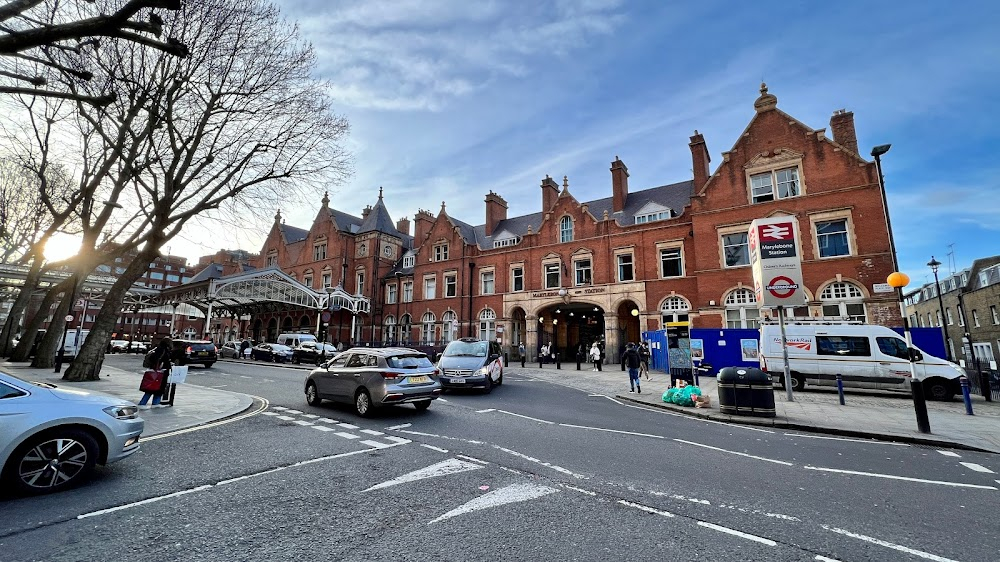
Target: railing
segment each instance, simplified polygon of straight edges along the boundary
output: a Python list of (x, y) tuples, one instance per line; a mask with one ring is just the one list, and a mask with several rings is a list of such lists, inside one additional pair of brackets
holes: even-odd
[(1000, 401), (1000, 370), (984, 368), (977, 369), (973, 367), (966, 367), (966, 371), (970, 389), (970, 394), (977, 396), (981, 396), (989, 400), (996, 401)]

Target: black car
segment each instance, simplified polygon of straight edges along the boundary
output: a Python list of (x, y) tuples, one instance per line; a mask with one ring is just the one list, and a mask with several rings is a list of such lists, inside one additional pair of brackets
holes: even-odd
[[(196, 363), (203, 364), (205, 368), (209, 368), (218, 360), (218, 352), (216, 347), (213, 342), (200, 340), (173, 340), (171, 354), (171, 362), (180, 366)], [(157, 351), (155, 347), (145, 355), (149, 356)]]
[(286, 362), (290, 360), (292, 355), (292, 350), (287, 346), (279, 344), (263, 343), (251, 348), (251, 358), (256, 361)]
[(332, 345), (310, 341), (305, 341), (298, 347), (292, 349), (292, 362), (298, 364), (305, 363), (318, 365), (323, 361), (332, 357), (337, 354), (336, 347)]

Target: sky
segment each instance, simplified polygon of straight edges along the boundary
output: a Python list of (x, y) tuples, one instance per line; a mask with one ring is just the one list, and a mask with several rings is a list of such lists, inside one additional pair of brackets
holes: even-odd
[[(880, 144), (891, 143), (883, 168), (900, 269), (911, 277), (911, 287), (933, 280), (926, 264), (932, 256), (961, 270), (977, 258), (1000, 253), (1000, 113), (1000, 39), (1000, 2), (785, 2), (566, 0), (481, 1), (453, 0), (276, 0), (286, 17), (297, 22), (318, 53), (317, 76), (328, 82), (335, 109), (352, 123), (346, 147), (353, 154), (354, 175), (345, 184), (330, 187), (331, 206), (357, 216), (376, 201), (380, 185), (393, 220), (426, 209), (436, 216), (444, 200), (449, 215), (474, 225), (485, 222), (484, 195), (492, 189), (509, 201), (509, 217), (540, 211), (540, 179), (569, 177), (570, 190), (580, 202), (611, 196), (610, 162), (618, 155), (628, 166), (630, 191), (691, 179), (689, 140), (695, 129), (705, 135), (715, 168), (750, 120), (762, 80), (778, 98), (778, 107), (813, 128), (827, 128), (834, 109), (853, 110), (861, 155)], [(269, 223), (210, 235), (185, 234), (171, 242), (170, 253), (194, 259), (222, 248), (259, 251)], [(281, 208), (286, 223), (308, 229), (317, 211), (317, 207)]]

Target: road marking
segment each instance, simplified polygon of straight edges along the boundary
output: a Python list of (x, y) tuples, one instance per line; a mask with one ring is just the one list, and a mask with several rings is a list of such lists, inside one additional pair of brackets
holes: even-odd
[(860, 439), (814, 435), (810, 435), (795, 433), (784, 433), (784, 435), (797, 437), (817, 439), (842, 441), (884, 445), (909, 447), (911, 445), (904, 443), (891, 442), (866, 439)]
[(968, 468), (977, 472), (985, 473), (994, 474), (995, 472), (988, 468), (976, 463), (966, 462), (960, 462), (960, 464)]
[[(397, 430), (402, 433), (421, 436), (438, 438), (448, 440), (464, 442), (477, 445), (481, 445), (485, 443), (481, 441), (453, 437), (435, 434), (403, 429), (405, 430)], [(390, 440), (390, 437), (385, 438)]]
[(746, 453), (727, 450), (711, 446), (693, 442), (680, 439), (674, 439), (674, 441), (718, 451), (737, 455), (764, 461), (787, 466), (794, 466), (793, 463), (757, 456)]
[(386, 436), (385, 439), (389, 441), (401, 444), (406, 444), (411, 442), (412, 441), (404, 438), (403, 438), (392, 436)]
[(313, 422), (308, 421), (304, 420), (294, 420), (293, 423), (304, 426), (310, 426), (314, 425)]
[(324, 417), (317, 420), (321, 422), (333, 424), (340, 423), (336, 420)]
[(943, 455), (950, 457), (961, 458), (961, 455), (952, 451), (940, 450), (936, 451)]
[(489, 409), (485, 409), (476, 411), (476, 413), (486, 413), (495, 411), (495, 409), (493, 408), (487, 408)]
[(297, 410), (291, 409), (287, 409), (286, 407), (285, 412), (291, 414), (302, 414), (303, 412)]
[(377, 449), (391, 448), (398, 445), (395, 444), (389, 444), (376, 441), (372, 440), (363, 440), (359, 442), (371, 446)]
[(385, 429), (388, 430), (396, 430), (406, 428), (411, 426), (413, 424), (407, 423), (403, 424), (386, 427)]
[(337, 425), (342, 428), (354, 430), (359, 429), (359, 426), (347, 423), (338, 423)]
[(242, 420), (246, 418), (254, 416), (267, 410), (269, 406), (269, 401), (261, 397), (251, 395), (253, 399), (260, 401), (260, 406), (253, 411), (220, 420), (199, 425), (192, 427), (162, 433), (143, 438), (143, 441), (150, 441), (174, 436), (216, 427)]
[(699, 422), (718, 424), (734, 428), (773, 434), (774, 431), (752, 427), (744, 425), (740, 425), (717, 421), (694, 416), (690, 416), (657, 408), (653, 408), (629, 404), (623, 404), (623, 406), (659, 414), (672, 416)]
[(291, 416), (283, 415), (281, 415), (276, 418), (286, 421), (290, 421), (295, 420), (295, 418)]
[(443, 398), (439, 398), (437, 399), (439, 402), (443, 402), (447, 403), (449, 401)]
[(313, 425), (312, 428), (321, 431), (325, 432), (329, 432), (334, 431), (333, 429), (325, 426), (321, 426)]
[(651, 513), (671, 518), (675, 516), (672, 513), (655, 509), (641, 504), (631, 502), (624, 500), (619, 500), (618, 503), (626, 506), (631, 507), (650, 513)]
[(438, 452), (445, 453), (450, 452), (446, 449), (426, 444), (421, 444), (421, 446)]
[(362, 429), (359, 433), (364, 433), (370, 435), (379, 436), (386, 435), (382, 432), (366, 429)]
[(215, 486), (220, 486), (246, 480), (255, 477), (269, 474), (292, 468), (329, 460), (341, 458), (375, 451), (375, 449), (363, 449), (355, 451), (325, 456), (298, 462), (289, 465), (285, 465), (255, 473), (220, 481), (215, 484)]
[(271, 406), (271, 409), (275, 410), (284, 411), (288, 409), (288, 408), (281, 406)]
[(761, 543), (770, 546), (776, 546), (776, 542), (772, 540), (746, 533), (726, 527), (702, 521), (698, 521), (698, 525), (725, 533)]
[(365, 492), (429, 478), (445, 476), (484, 468), (480, 465), (456, 459), (449, 459), (405, 474), (369, 487)]
[(470, 501), (428, 522), (428, 525), (467, 513), (495, 507), (500, 505), (533, 500), (559, 491), (554, 488), (533, 484), (515, 484), (489, 492)]
[(269, 416), (276, 416), (281, 415), (277, 412), (273, 412), (266, 411), (264, 412), (260, 412), (264, 415)]
[(219, 389), (227, 387), (229, 385), (210, 385), (210, 389), (211, 388)]
[(249, 379), (253, 378), (252, 377), (243, 375), (240, 375), (240, 378)]
[(360, 437), (356, 435), (350, 433), (342, 432), (335, 432), (334, 434), (343, 438), (352, 440), (355, 439), (359, 439)]
[(666, 439), (665, 437), (657, 435), (635, 432), (602, 428), (561, 423), (560, 422), (559, 426), (582, 429), (589, 430), (608, 432), (623, 434), (660, 439)]
[(839, 560), (822, 556), (818, 555), (813, 559), (822, 562), (841, 562)]
[(312, 419), (318, 418), (320, 416), (313, 414), (303, 414), (303, 417), (307, 418)]
[(592, 491), (570, 485), (566, 484), (559, 483), (558, 485), (561, 487), (582, 493), (591, 496), (597, 496), (597, 493)]
[(560, 466), (551, 464), (530, 456), (496, 445), (492, 446), (497, 449), (517, 457), (536, 463), (564, 474), (570, 475), (579, 479), (586, 479), (587, 477), (581, 474), (578, 474), (571, 471)]
[(214, 487), (211, 485), (203, 485), (197, 487), (147, 499), (119, 506), (78, 515), (77, 520), (110, 513), (173, 498), (188, 494), (205, 490)]
[(481, 464), (486, 465), (491, 464), (487, 461), (485, 461), (474, 457), (463, 455), (458, 454), (457, 457), (470, 461)]
[(522, 418), (538, 422), (547, 424), (554, 425), (555, 422), (545, 420), (524, 415), (519, 414), (504, 410), (498, 409), (495, 411), (502, 413)]
[(616, 399), (606, 395), (602, 394), (589, 394), (590, 397), (603, 397), (619, 405), (624, 405), (622, 402)]
[(867, 476), (881, 478), (906, 481), (957, 487), (966, 487), (971, 488), (997, 490), (995, 486), (990, 486), (931, 480), (916, 478), (865, 472), (830, 468), (815, 467), (806, 465), (803, 469), (855, 475)]
[(877, 545), (893, 549), (902, 552), (938, 562), (957, 562), (957, 561), (915, 549), (874, 538), (825, 525), (820, 525), (825, 529), (830, 531)]

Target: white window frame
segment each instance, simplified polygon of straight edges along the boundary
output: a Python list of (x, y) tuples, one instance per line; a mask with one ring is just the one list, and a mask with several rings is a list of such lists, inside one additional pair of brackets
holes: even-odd
[(332, 286), (332, 272), (324, 272), (321, 276), (322, 288), (328, 288)]
[(495, 286), (495, 271), (492, 269), (480, 270), (480, 295), (490, 295), (495, 294), (496, 287)]
[(671, 295), (664, 299), (660, 306), (661, 320), (661, 328), (666, 327), (669, 323), (682, 322), (689, 322), (691, 306), (689, 301), (685, 297), (678, 295)]
[(593, 260), (590, 256), (574, 259), (573, 263), (574, 267), (574, 285), (577, 286), (593, 285)]
[(479, 315), (479, 340), (494, 341), (496, 338), (496, 313), (490, 308), (484, 308)]
[(398, 285), (395, 283), (391, 283), (386, 285), (386, 304), (396, 304), (398, 296)]
[[(515, 265), (511, 267), (511, 292), (521, 292), (525, 290), (525, 284), (524, 265)], [(520, 280), (520, 288), (517, 287), (518, 280)]]
[[(817, 259), (828, 259), (844, 257), (854, 255), (854, 251), (852, 246), (851, 223), (849, 217), (837, 217), (828, 219), (818, 220), (814, 218), (812, 222), (816, 249), (815, 247)], [(846, 253), (833, 255), (823, 255), (823, 246), (820, 242), (836, 234), (820, 234), (819, 229), (821, 224), (831, 224), (837, 222), (842, 222), (844, 227), (843, 234), (846, 244)]]
[(724, 299), (726, 328), (740, 328), (753, 329), (759, 327), (760, 319), (760, 312), (754, 291), (743, 286), (730, 291)]
[[(819, 300), (822, 306), (823, 316), (834, 316), (867, 322), (867, 307), (864, 301), (864, 293), (859, 286), (852, 282), (846, 281), (829, 283), (819, 294)], [(828, 308), (836, 306), (838, 310), (838, 314), (828, 314)], [(857, 306), (861, 307), (862, 314), (857, 314)]]
[(453, 335), (457, 335), (457, 314), (453, 311), (448, 309), (442, 316), (441, 322), (442, 326), (441, 337), (443, 345), (449, 343), (453, 340)]
[(396, 321), (394, 316), (390, 315), (384, 320), (383, 337), (383, 343), (390, 343), (395, 341), (396, 333)]
[(430, 275), (423, 278), (423, 300), (432, 300), (436, 298), (436, 275)]
[(302, 284), (306, 287), (312, 289), (313, 287), (313, 273), (307, 273), (303, 275)]
[(974, 327), (979, 328), (981, 327), (977, 309), (972, 309), (972, 315), (973, 323)]
[(402, 302), (407, 303), (413, 301), (413, 287), (414, 283), (411, 279), (402, 283)]
[(954, 325), (953, 317), (950, 308), (946, 308), (945, 311), (947, 323), (949, 326)]
[(314, 252), (313, 261), (319, 261), (327, 259), (327, 242), (322, 242), (314, 245)]
[(422, 315), (421, 322), (421, 341), (422, 345), (433, 345), (435, 341), (435, 330), (436, 318), (432, 311), (427, 311)]
[(667, 209), (667, 210), (643, 214), (641, 215), (635, 215), (635, 224), (643, 224), (656, 221), (669, 219), (673, 216), (671, 210)]
[(449, 244), (446, 242), (441, 242), (434, 245), (433, 248), (433, 261), (437, 262), (449, 260)]
[[(556, 289), (561, 288), (562, 284), (561, 274), (562, 276), (562, 265), (560, 261), (550, 261), (548, 262), (543, 262), (542, 266), (543, 276), (543, 285), (545, 289)], [(557, 277), (557, 281), (554, 285), (549, 282), (549, 273), (550, 268), (555, 268), (554, 271)]]
[(411, 255), (403, 256), (402, 263), (402, 268), (413, 268), (415, 264), (415, 256)]
[[(664, 244), (657, 244), (657, 270), (658, 278), (663, 279), (668, 279), (681, 278), (685, 276), (685, 269), (684, 248), (682, 243), (666, 243)], [(672, 252), (676, 250), (679, 263), (679, 274), (667, 276), (664, 271), (664, 253), (668, 251)]]
[(361, 269), (356, 272), (356, 294), (360, 295), (364, 295), (365, 281), (365, 270)]
[[(632, 282), (636, 280), (635, 262), (633, 252), (623, 252), (615, 254), (616, 264), (616, 270), (617, 280), (620, 282)], [(631, 273), (630, 277), (626, 280), (622, 274), (623, 272), (623, 265), (627, 265)], [(623, 264), (623, 258), (627, 258), (628, 262), (627, 264)]]
[(990, 309), (992, 320), (994, 325), (1000, 325), (1000, 313), (998, 313), (997, 305), (990, 305)]
[(457, 273), (444, 273), (444, 292), (443, 294), (444, 298), (452, 298), (457, 297)]
[(566, 243), (574, 241), (574, 222), (571, 216), (566, 215), (560, 218), (559, 227), (559, 237), (560, 243)]
[[(801, 196), (804, 192), (803, 187), (801, 166), (797, 164), (779, 166), (761, 170), (748, 170), (748, 178), (747, 185), (751, 204), (757, 204), (764, 203)], [(796, 194), (781, 196), (779, 189), (781, 185), (787, 185), (791, 182), (785, 181), (782, 176), (787, 173), (793, 174)], [(765, 187), (764, 178), (769, 188), (769, 194), (765, 195), (762, 191), (758, 194), (758, 189)], [(771, 197), (766, 199), (763, 197)]]
[(412, 316), (408, 313), (406, 313), (401, 316), (399, 327), (400, 325), (400, 331), (399, 342), (402, 344), (409, 344), (412, 330)]

